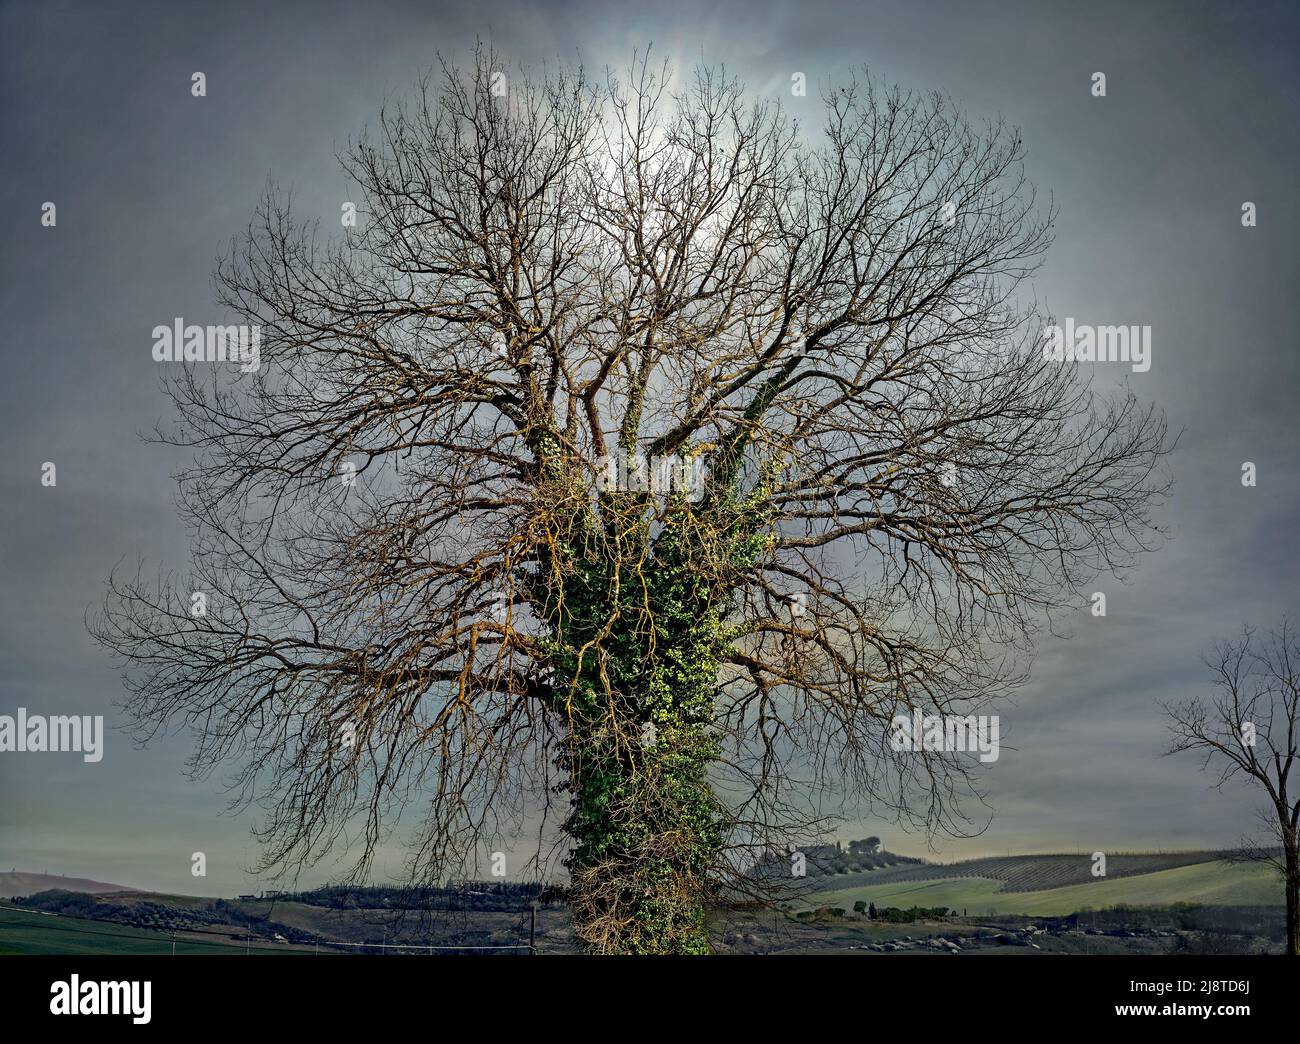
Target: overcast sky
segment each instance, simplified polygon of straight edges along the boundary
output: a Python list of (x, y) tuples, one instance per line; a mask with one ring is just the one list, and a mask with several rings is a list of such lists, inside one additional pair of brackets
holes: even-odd
[[(758, 3), (372, 3), (367, 3), (127, 4), (6, 3), (0, 9), (0, 161), (4, 173), (3, 322), (0, 658), (0, 714), (104, 714), (111, 730), (122, 690), (114, 667), (86, 635), (83, 617), (115, 562), (141, 558), (184, 566), (188, 544), (172, 509), (174, 455), (136, 436), (170, 413), (150, 351), (156, 323), (218, 321), (209, 276), (221, 247), (245, 226), (268, 176), (294, 188), (296, 208), (335, 222), (347, 187), (334, 155), (392, 93), (404, 93), (437, 51), (462, 59), (481, 35), (519, 63), (557, 56), (619, 66), (646, 44), (682, 63), (723, 62), (757, 94), (781, 95), (795, 115), (817, 116), (816, 86), (863, 64), (906, 87), (946, 89), (975, 117), (1000, 114), (1022, 128), (1030, 175), (1059, 205), (1056, 241), (1034, 288), (1054, 313), (1090, 323), (1151, 325), (1153, 366), (1129, 377), (1137, 394), (1157, 402), (1183, 436), (1172, 462), (1175, 491), (1162, 517), (1174, 539), (1141, 563), (1127, 586), (1109, 583), (1107, 618), (1078, 614), (1071, 639), (1043, 641), (1028, 685), (1002, 714), (1003, 752), (988, 780), (996, 820), (980, 839), (937, 843), (942, 857), (995, 852), (1221, 847), (1237, 841), (1256, 801), (1248, 790), (1217, 794), (1193, 757), (1161, 758), (1167, 739), (1155, 701), (1206, 688), (1200, 653), (1247, 622), (1266, 625), (1297, 612), (1298, 346), (1296, 327), (1300, 11), (1295, 4)], [(225, 816), (220, 777), (192, 783), (181, 774), (191, 743), (182, 735), (140, 751), (110, 730), (102, 762), (87, 765), (77, 754), (0, 753), (0, 865), (199, 894), (247, 892), (253, 815)], [(891, 850), (927, 855), (925, 840), (870, 817), (840, 830), (840, 838), (879, 834)], [(809, 98), (789, 97), (793, 72), (807, 73)], [(208, 877), (190, 877), (190, 854), (207, 853)], [(1258, 486), (1241, 487), (1241, 462), (1257, 463)], [(41, 486), (42, 462), (57, 463), (57, 487)], [(1244, 201), (1257, 204), (1258, 227), (1241, 227)], [(191, 97), (192, 72), (206, 73), (207, 97)], [(44, 202), (57, 203), (57, 227), (41, 227)], [(1091, 96), (1093, 72), (1107, 74), (1106, 98)]]

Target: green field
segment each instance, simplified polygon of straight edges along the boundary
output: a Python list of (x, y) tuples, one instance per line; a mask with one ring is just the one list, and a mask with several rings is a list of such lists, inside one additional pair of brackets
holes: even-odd
[(1284, 904), (1283, 889), (1274, 871), (1262, 865), (1212, 861), (1146, 874), (1030, 892), (1001, 892), (1001, 882), (979, 878), (949, 878), (930, 881), (905, 881), (857, 886), (812, 893), (799, 902), (799, 908), (825, 906), (851, 908), (856, 900), (874, 904), (878, 907), (945, 906), (974, 915), (997, 914), (1061, 916), (1087, 909), (1101, 909), (1114, 906), (1164, 906), (1180, 903), (1232, 906), (1271, 906)]
[[(0, 954), (78, 955), (83, 954), (173, 954), (173, 938), (165, 933), (133, 928), (112, 923), (15, 910), (11, 907), (0, 907)], [(236, 942), (210, 942), (179, 937), (175, 941), (175, 955), (245, 954), (245, 946)], [(246, 952), (254, 954), (310, 953), (314, 951), (282, 946), (254, 946)]]

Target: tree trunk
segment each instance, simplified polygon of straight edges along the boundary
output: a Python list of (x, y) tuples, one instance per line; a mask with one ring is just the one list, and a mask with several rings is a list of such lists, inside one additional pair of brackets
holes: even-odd
[(589, 949), (603, 953), (660, 954), (709, 953), (706, 917), (711, 873), (720, 845), (716, 802), (707, 781), (708, 744), (679, 724), (659, 724), (653, 743), (639, 748), (641, 729), (629, 728), (620, 737), (604, 727), (578, 744), (570, 765), (574, 810), (565, 827), (575, 843), (568, 860), (575, 931)]
[(1286, 954), (1293, 956), (1300, 956), (1300, 853), (1295, 846), (1288, 846), (1285, 851), (1286, 932), (1287, 930)]
[(574, 845), (567, 859), (575, 931), (590, 950), (605, 953), (709, 953), (706, 915), (723, 840), (725, 814), (710, 785), (709, 768), (721, 754), (713, 715), (719, 663), (725, 644), (721, 619), (709, 580), (669, 537), (660, 537), (652, 567), (621, 567), (588, 561), (585, 585), (569, 584), (562, 613), (556, 613), (555, 708), (564, 718), (568, 736), (557, 761), (567, 778), (572, 810), (564, 826)]

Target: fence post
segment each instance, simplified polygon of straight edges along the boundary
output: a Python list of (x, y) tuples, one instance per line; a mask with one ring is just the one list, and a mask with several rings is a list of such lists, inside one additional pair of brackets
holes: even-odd
[(535, 937), (537, 910), (537, 902), (535, 899), (530, 906), (530, 938), (529, 947), (530, 955), (536, 955), (535, 941)]

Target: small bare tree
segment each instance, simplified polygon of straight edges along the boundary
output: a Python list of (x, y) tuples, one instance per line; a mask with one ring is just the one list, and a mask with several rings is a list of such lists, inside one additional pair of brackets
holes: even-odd
[[(597, 951), (704, 951), (706, 905), (749, 850), (780, 844), (819, 814), (816, 786), (876, 800), (933, 829), (963, 823), (966, 764), (948, 751), (893, 752), (888, 724), (899, 711), (970, 712), (1015, 685), (1029, 634), (1095, 570), (1120, 567), (1149, 542), (1166, 432), (1162, 416), (1125, 394), (1105, 398), (1037, 349), (1043, 319), (1016, 294), (1048, 243), (1051, 228), (1022, 172), (1020, 137), (1000, 123), (971, 124), (950, 100), (855, 79), (825, 94), (825, 128), (808, 142), (778, 106), (705, 68), (672, 93), (668, 73), (636, 60), (626, 82), (559, 67), (536, 81), (481, 49), (468, 75), (448, 64), (342, 158), (357, 188), (357, 227), (327, 246), (273, 191), (217, 273), (224, 305), (264, 330), (259, 371), (229, 383), (185, 370), (171, 388), (183, 423), (162, 437), (196, 448), (195, 466), (181, 476), (181, 506), (195, 533), (191, 577), (114, 577), (94, 632), (128, 662), (129, 710), (144, 736), (170, 721), (196, 728), (196, 769), (235, 764), (240, 791), (265, 803), (266, 870), (301, 867), (357, 826), (355, 875), (365, 874), (384, 829), (413, 798), (426, 803), (410, 869), (413, 880), (440, 880), (504, 832), (547, 819), (557, 791), (577, 931)], [(187, 591), (209, 591), (207, 615), (192, 616)]]
[(1204, 661), (1212, 674), (1216, 694), (1212, 699), (1194, 698), (1165, 706), (1174, 740), (1168, 753), (1202, 751), (1206, 769), (1213, 765), (1219, 773), (1216, 788), (1235, 780), (1251, 783), (1265, 791), (1268, 804), (1258, 812), (1265, 831), (1262, 837), (1244, 838), (1240, 854), (1243, 859), (1263, 862), (1275, 868), (1284, 882), (1286, 906), (1287, 955), (1300, 955), (1300, 852), (1297, 829), (1300, 817), (1300, 789), (1290, 775), (1300, 752), (1300, 641), (1287, 620), (1261, 640), (1250, 627), (1243, 630), (1242, 638), (1219, 643)]

